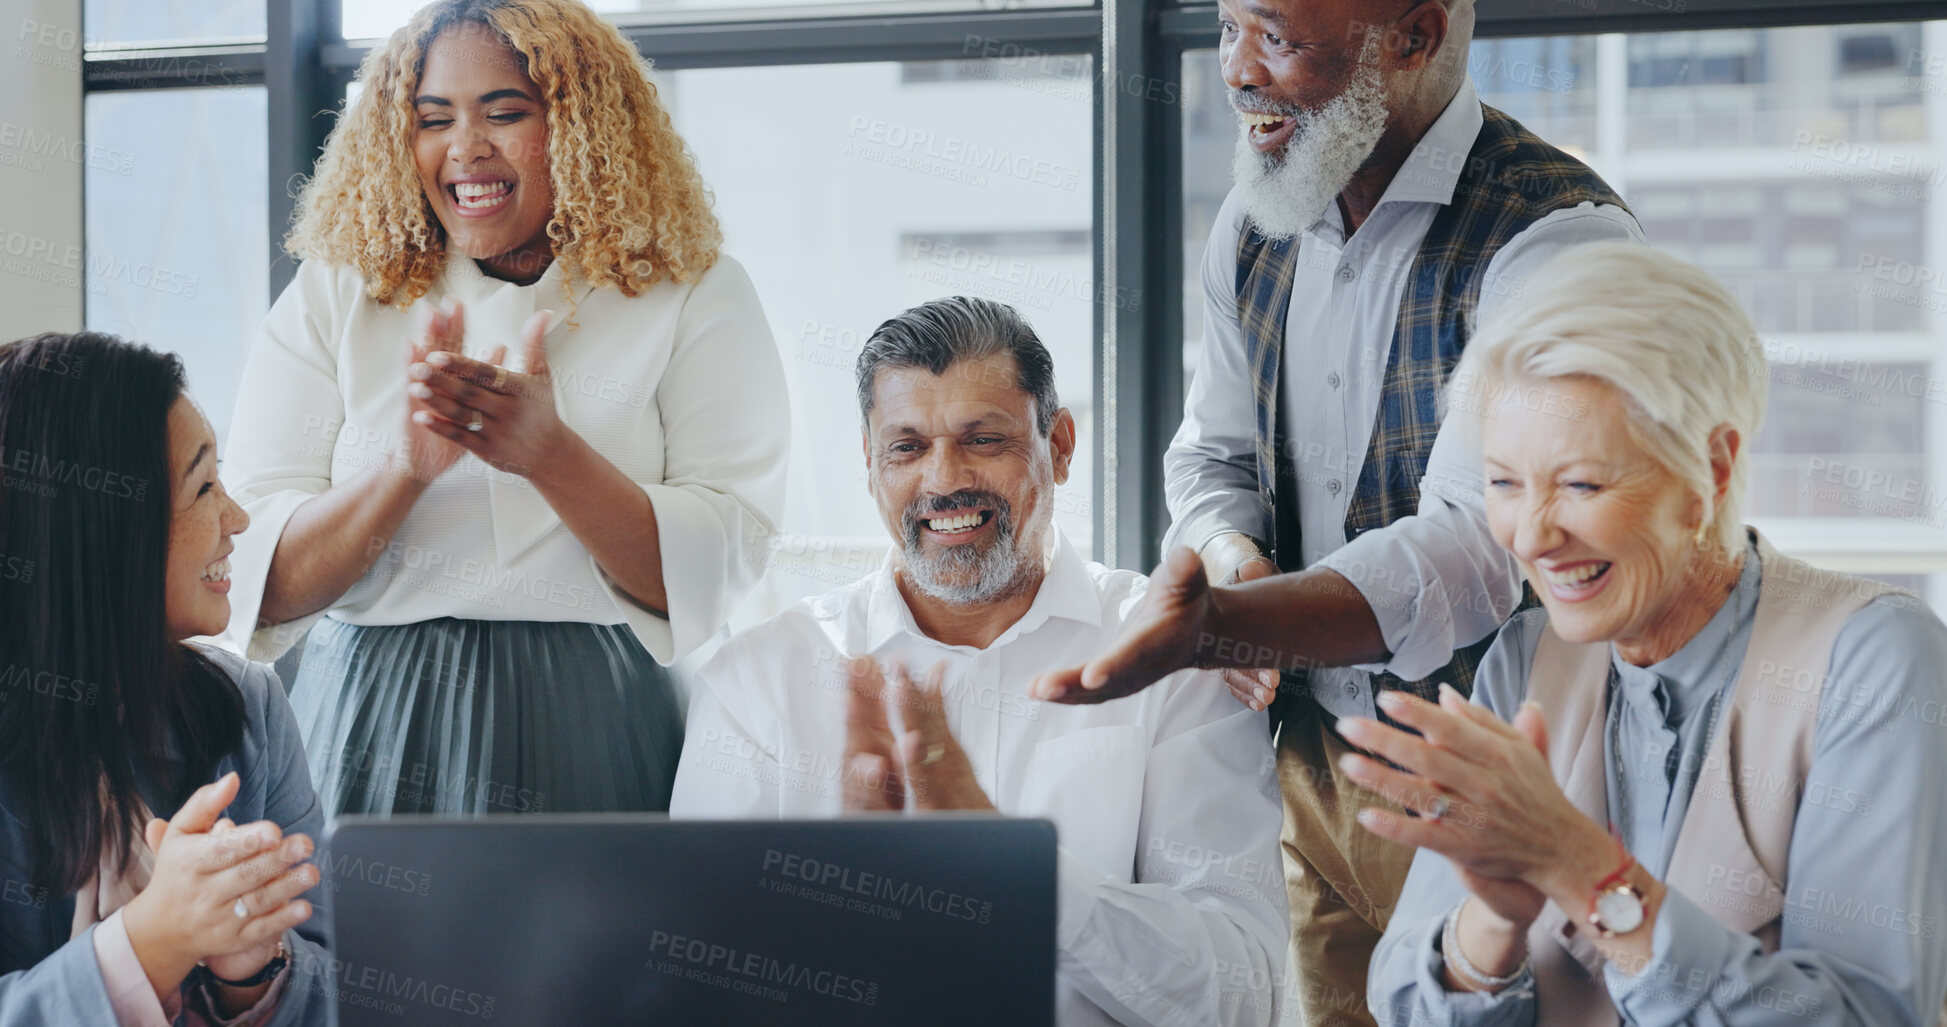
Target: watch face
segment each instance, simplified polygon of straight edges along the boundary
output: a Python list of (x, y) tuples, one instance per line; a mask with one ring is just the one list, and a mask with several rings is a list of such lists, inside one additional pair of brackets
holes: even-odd
[(1644, 916), (1644, 909), (1640, 898), (1633, 889), (1619, 887), (1605, 892), (1598, 896), (1595, 902), (1595, 912), (1599, 920), (1598, 927), (1608, 934), (1626, 934), (1641, 926)]

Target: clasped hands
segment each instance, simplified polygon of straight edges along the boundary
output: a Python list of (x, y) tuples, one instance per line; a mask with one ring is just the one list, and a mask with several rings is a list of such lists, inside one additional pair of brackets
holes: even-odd
[(433, 313), (423, 339), (411, 345), (408, 363), (407, 471), (420, 482), (429, 482), (449, 468), (463, 453), (471, 452), (499, 471), (527, 477), (558, 448), (565, 428), (556, 408), (545, 344), (550, 311), (535, 312), (521, 329), (525, 372), (516, 373), (501, 365), (506, 356), (506, 346), (497, 347), (486, 362), (463, 356), (465, 311), (461, 305), (449, 300)]
[(1359, 822), (1370, 832), (1401, 844), (1429, 849), (1447, 858), (1468, 890), (1498, 919), (1496, 926), (1519, 937), (1552, 899), (1577, 918), (1593, 894), (1593, 886), (1618, 860), (1618, 845), (1603, 828), (1575, 807), (1555, 780), (1547, 761), (1547, 731), (1539, 707), (1526, 703), (1510, 724), (1443, 684), (1438, 705), (1395, 690), (1382, 693), (1379, 701), (1392, 719), (1421, 733), (1417, 736), (1368, 718), (1341, 718), (1337, 729), (1348, 742), (1397, 766), (1351, 752), (1341, 758), (1341, 768), (1357, 783), (1418, 814), (1415, 818), (1372, 806), (1359, 812)]
[(285, 932), (310, 918), (313, 907), (298, 896), (319, 883), (319, 869), (305, 862), (313, 853), (313, 840), (302, 834), (285, 835), (277, 824), (266, 820), (240, 827), (219, 816), (236, 797), (240, 781), (234, 772), (196, 791), (169, 822), (154, 818), (145, 826), (145, 840), (156, 856), (149, 884), (121, 910), (129, 941), (159, 997), (171, 995), (199, 961), (218, 977), (235, 980), (253, 976), (269, 962)]
[[(995, 810), (994, 805), (979, 784), (967, 755), (949, 730), (943, 702), (944, 663), (937, 664), (917, 686), (901, 665), (892, 665), (890, 686), (875, 659), (861, 656), (851, 661), (847, 669), (848, 686), (845, 747), (841, 767), (845, 811), (900, 811), (910, 803), (913, 810)], [(904, 729), (895, 736), (887, 714), (887, 702), (898, 704)]]

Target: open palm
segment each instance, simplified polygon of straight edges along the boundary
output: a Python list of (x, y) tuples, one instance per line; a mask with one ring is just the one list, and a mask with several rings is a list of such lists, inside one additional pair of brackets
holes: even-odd
[(1196, 665), (1198, 651), (1209, 641), (1207, 629), (1210, 587), (1199, 558), (1189, 548), (1178, 548), (1169, 554), (1150, 579), (1147, 594), (1112, 647), (1083, 666), (1059, 670), (1038, 676), (1030, 687), (1031, 694), (1044, 700), (1072, 704), (1100, 703), (1134, 694), (1173, 672)]

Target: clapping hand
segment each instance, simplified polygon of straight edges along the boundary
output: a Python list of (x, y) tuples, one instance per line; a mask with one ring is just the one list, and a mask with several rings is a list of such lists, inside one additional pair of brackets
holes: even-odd
[(160, 996), (172, 993), (195, 964), (205, 960), (217, 975), (233, 979), (250, 976), (268, 962), (284, 932), (310, 918), (313, 908), (299, 896), (318, 882), (318, 868), (303, 862), (313, 853), (312, 840), (303, 834), (284, 835), (276, 823), (262, 821), (236, 828), (218, 817), (238, 793), (239, 781), (235, 772), (197, 790), (170, 821), (151, 820), (144, 834), (156, 856), (149, 885), (123, 908), (122, 916), (131, 944)]
[[(901, 809), (909, 796), (914, 810), (995, 810), (993, 804), (979, 784), (968, 757), (951, 732), (944, 712), (944, 664), (937, 664), (920, 684), (915, 684), (902, 666), (892, 667), (893, 684), (889, 690), (876, 660), (862, 657), (853, 661), (848, 671), (847, 739), (843, 768), (845, 778), (844, 805), (848, 811)], [(900, 707), (904, 730), (896, 736), (888, 724), (884, 705), (888, 697)]]
[(409, 370), (414, 381), (407, 389), (414, 404), (413, 423), (448, 443), (476, 455), (493, 468), (526, 477), (557, 451), (566, 428), (557, 412), (545, 342), (550, 312), (542, 311), (531, 316), (521, 332), (525, 371), (517, 373), (500, 366), (506, 348), (497, 349), (488, 361), (473, 360), (452, 349), (433, 352)]
[(1572, 805), (1549, 769), (1545, 721), (1537, 707), (1524, 706), (1511, 725), (1444, 685), (1438, 705), (1396, 691), (1382, 694), (1388, 716), (1421, 733), (1414, 735), (1365, 718), (1341, 718), (1338, 729), (1348, 741), (1404, 769), (1353, 753), (1343, 757), (1343, 768), (1358, 784), (1382, 793), (1422, 815), (1411, 818), (1376, 808), (1361, 811), (1360, 821), (1370, 832), (1393, 841), (1438, 852), (1452, 863), (1469, 889), (1494, 913), (1519, 928), (1538, 917), (1547, 894), (1574, 890), (1566, 884), (1575, 874), (1613, 862), (1616, 846), (1605, 830)]

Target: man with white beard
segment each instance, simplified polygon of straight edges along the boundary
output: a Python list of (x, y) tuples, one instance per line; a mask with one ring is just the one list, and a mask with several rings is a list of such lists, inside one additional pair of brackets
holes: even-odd
[(1480, 459), (1471, 442), (1439, 431), (1438, 396), (1481, 312), (1520, 295), (1526, 276), (1566, 247), (1597, 240), (1642, 240), (1634, 218), (1595, 172), (1480, 102), (1466, 69), (1474, 16), (1471, 0), (1220, 0), (1220, 63), (1240, 128), (1233, 189), (1216, 219), (1203, 264), (1205, 338), (1184, 421), (1165, 459), (1172, 524), (1147, 610), (1108, 653), (1037, 682), (1038, 696), (1085, 704), (1129, 694), (1179, 667), (1278, 667), (1287, 672), (1226, 670), (1232, 692), (1256, 710), (1272, 704), (1285, 806), (1283, 841), (1293, 935), (1293, 985), (1308, 1024), (1367, 1024), (1365, 976), (1413, 854), (1358, 827), (1359, 807), (1385, 804), (1339, 774), (1338, 760), (1349, 748), (1332, 727), (1339, 716), (1377, 717), (1376, 692), (1400, 688), (1432, 699), (1443, 681), (1468, 694), (1475, 664), (1523, 593), (1516, 563), (1493, 543), (1484, 515)]
[(1124, 703), (1050, 706), (1027, 697), (1031, 679), (1109, 645), (1145, 591), (1143, 575), (1086, 561), (1052, 524), (1056, 487), (1066, 481), (1078, 438), (1074, 418), (1057, 400), (1051, 356), (1018, 312), (989, 300), (955, 297), (922, 304), (882, 324), (861, 348), (857, 376), (869, 489), (896, 544), (880, 571), (792, 607), (733, 638), (699, 671), (670, 810), (677, 817), (812, 817), (867, 810), (980, 810), (1051, 818), (1058, 827), (1055, 1008), (1060, 1025), (1267, 1025), (1275, 1023), (1287, 928), (1278, 850), (1275, 757), (1260, 717), (1236, 703), (1211, 671), (1183, 670)]

